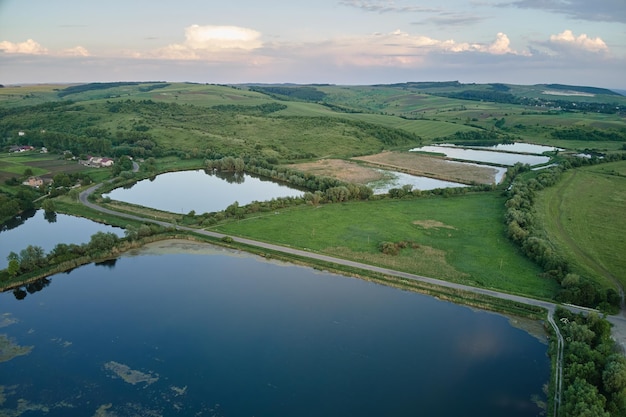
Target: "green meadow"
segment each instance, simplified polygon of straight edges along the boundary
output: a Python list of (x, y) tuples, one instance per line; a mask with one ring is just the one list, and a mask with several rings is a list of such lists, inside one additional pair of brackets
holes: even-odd
[(626, 229), (626, 161), (621, 161), (592, 166), (566, 172), (563, 179), (556, 185), (546, 189), (539, 193), (536, 210), (548, 238), (573, 264), (574, 271), (580, 275), (590, 276), (608, 286), (618, 281), (626, 286), (626, 237), (624, 233)]
[[(497, 193), (492, 192), (444, 198), (416, 198), (404, 200), (383, 200), (325, 205), (317, 207), (307, 206), (259, 215), (215, 227), (216, 231), (328, 254), (432, 277), (542, 298), (551, 298), (557, 289), (556, 283), (541, 276), (540, 269), (518, 252), (517, 248), (506, 238), (503, 220), (505, 199)], [(381, 242), (411, 242), (396, 255), (384, 254), (378, 249)]]

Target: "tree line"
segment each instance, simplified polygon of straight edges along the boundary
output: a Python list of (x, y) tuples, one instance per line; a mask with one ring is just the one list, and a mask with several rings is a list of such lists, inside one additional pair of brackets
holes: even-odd
[(124, 231), (125, 236), (121, 237), (111, 232), (98, 232), (92, 235), (87, 243), (81, 244), (72, 244), (60, 243), (47, 253), (40, 246), (30, 245), (18, 252), (10, 252), (7, 257), (8, 265), (6, 269), (0, 271), (0, 282), (8, 282), (23, 276), (33, 275), (43, 270), (60, 271), (67, 269), (67, 265), (73, 267), (109, 256), (116, 256), (135, 242), (150, 236), (170, 231), (166, 228), (155, 224), (144, 224), (139, 226), (133, 226), (127, 225)]
[(593, 157), (589, 159), (583, 158), (570, 158), (564, 161), (558, 166), (542, 170), (535, 178), (525, 179), (520, 174), (530, 170), (529, 165), (517, 164), (508, 170), (506, 177), (513, 181), (507, 192), (508, 198), (505, 204), (506, 209), (505, 216), (508, 237), (519, 246), (526, 256), (542, 267), (546, 276), (554, 279), (562, 286), (556, 297), (558, 301), (610, 311), (618, 311), (621, 299), (616, 290), (612, 288), (605, 289), (590, 278), (573, 273), (569, 262), (561, 256), (543, 234), (537, 224), (534, 209), (536, 194), (543, 189), (554, 185), (559, 181), (563, 172), (568, 169), (586, 164), (592, 164), (624, 158), (624, 154), (606, 155), (604, 159)]

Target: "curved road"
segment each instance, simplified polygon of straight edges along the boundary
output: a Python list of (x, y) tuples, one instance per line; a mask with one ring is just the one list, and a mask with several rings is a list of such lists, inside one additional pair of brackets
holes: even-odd
[[(555, 373), (555, 385), (556, 389), (554, 410), (556, 416), (560, 404), (562, 377), (563, 338), (556, 324), (552, 318), (557, 304), (550, 302), (501, 292), (482, 288), (474, 287), (394, 270), (311, 252), (244, 238), (230, 236), (235, 242), (297, 256), (328, 262), (406, 279), (414, 280), (443, 287), (494, 297), (499, 299), (508, 300), (548, 309), (548, 321), (556, 332), (557, 338), (557, 369)], [(82, 204), (94, 210), (108, 214), (144, 222), (149, 222), (172, 228), (173, 224), (124, 213), (117, 212), (92, 203), (87, 198), (104, 184), (97, 184), (80, 193), (79, 198)], [(613, 324), (612, 333), (614, 338), (620, 345), (623, 351), (626, 351), (626, 318), (622, 315), (608, 316), (607, 319)], [(210, 231), (182, 226), (175, 226), (177, 230), (183, 230), (220, 239), (228, 235)], [(561, 305), (576, 313), (594, 311), (587, 308), (570, 305)]]

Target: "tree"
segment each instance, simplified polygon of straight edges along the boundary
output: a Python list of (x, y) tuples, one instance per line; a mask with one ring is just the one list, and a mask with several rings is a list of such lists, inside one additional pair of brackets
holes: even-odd
[(63, 173), (58, 173), (60, 174), (56, 174), (53, 178), (53, 184), (57, 187), (70, 187), (71, 185), (71, 180), (69, 176), (67, 174)]
[(606, 402), (605, 397), (598, 393), (596, 388), (578, 377), (564, 392), (564, 398), (565, 402), (562, 411), (562, 415), (569, 417), (610, 417), (609, 413), (604, 410)]
[(56, 210), (55, 204), (53, 200), (49, 199), (45, 199), (42, 204), (42, 207), (46, 213), (54, 213)]
[(17, 276), (20, 271), (20, 263), (17, 259), (13, 259), (9, 261), (8, 265), (7, 270), (10, 276), (13, 277)]
[(42, 247), (30, 245), (24, 249), (20, 251), (20, 265), (21, 269), (27, 271), (31, 271), (36, 269), (45, 265), (47, 261), (44, 255), (44, 251)]
[[(68, 194), (69, 197), (73, 200), (77, 201), (80, 193), (79, 190), (75, 189), (71, 189)], [(88, 178), (90, 177), (85, 177)], [(84, 186), (84, 183), (83, 184)]]
[(602, 374), (602, 379), (605, 391), (611, 393), (616, 393), (626, 389), (626, 359), (619, 355), (611, 355)]
[(113, 248), (119, 239), (114, 233), (108, 232), (106, 233), (102, 232), (98, 232), (91, 236), (88, 246), (90, 251), (95, 252), (101, 252), (109, 250)]

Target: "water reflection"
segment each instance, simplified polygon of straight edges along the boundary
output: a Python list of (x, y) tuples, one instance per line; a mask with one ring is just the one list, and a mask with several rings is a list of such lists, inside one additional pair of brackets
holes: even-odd
[(0, 226), (0, 233), (6, 231), (14, 229), (20, 226), (26, 222), (30, 218), (34, 217), (38, 210), (24, 210), (21, 214), (17, 215)]
[(21, 300), (25, 299), (28, 294), (33, 294), (42, 290), (50, 285), (51, 281), (49, 278), (42, 278), (27, 284), (19, 287), (12, 290), (12, 292), (16, 300)]
[(73, 244), (81, 244), (89, 242), (92, 235), (98, 232), (111, 232), (120, 237), (124, 236), (123, 229), (98, 223), (88, 219), (58, 213), (51, 215), (42, 210), (38, 210), (22, 214), (1, 227), (0, 232), (0, 269), (6, 268), (8, 264), (7, 257), (10, 252), (18, 253), (29, 245), (41, 247), (46, 252), (50, 252), (58, 243)]
[(44, 219), (50, 223), (56, 223), (57, 219), (57, 214), (54, 212), (48, 212), (44, 211)]
[(268, 201), (274, 198), (287, 197), (299, 197), (303, 195), (303, 191), (282, 183), (278, 183), (270, 179), (243, 173), (213, 173), (201, 170), (165, 173), (159, 175), (153, 180), (143, 180), (136, 183), (129, 189), (118, 188), (105, 195), (111, 199), (153, 208), (160, 210), (184, 214), (193, 211), (197, 213), (208, 213), (221, 211), (225, 209), (236, 201), (241, 206), (249, 204), (255, 201)]
[(385, 178), (383, 181), (366, 184), (372, 189), (374, 194), (377, 195), (388, 193), (392, 188), (400, 188), (405, 185), (410, 185), (414, 189), (425, 191), (443, 188), (448, 188), (467, 187), (467, 185), (453, 182), (426, 177), (412, 175), (396, 171), (376, 170), (385, 174)]
[(106, 260), (98, 262), (95, 263), (96, 266), (100, 266), (105, 267), (109, 269), (113, 269), (115, 266), (118, 260), (117, 258), (113, 258), (115, 259)]
[(517, 153), (533, 154), (540, 155), (546, 152), (563, 151), (564, 149), (551, 146), (533, 144), (520, 142), (516, 142), (516, 143), (500, 144), (488, 146), (472, 145), (464, 145), (442, 144), (439, 146), (454, 147), (460, 147), (476, 149), (487, 149), (497, 151), (501, 151)]
[(461, 160), (478, 162), (495, 164), (507, 166), (512, 166), (518, 163), (533, 165), (543, 164), (549, 162), (550, 158), (546, 156), (520, 154), (507, 152), (485, 151), (464, 148), (440, 146), (425, 146), (411, 149), (412, 152), (425, 152), (443, 154), (447, 157)]
[(267, 262), (255, 257), (213, 252), (209, 255), (132, 256), (119, 259), (114, 270), (90, 265), (78, 268), (71, 276), (54, 276), (55, 286), (48, 280), (19, 288), (11, 294), (0, 294), (0, 316), (9, 316), (11, 325), (1, 329), (17, 345), (36, 347), (27, 353), (0, 364), (0, 385), (13, 387), (4, 391), (3, 411), (14, 416), (22, 403), (42, 405), (33, 415), (93, 415), (160, 415), (371, 416), (392, 415), (398, 417), (424, 415), (447, 417), (472, 414), (484, 417), (535, 417), (542, 412), (531, 400), (549, 378), (550, 366), (545, 346), (524, 331), (511, 327), (506, 318), (359, 280), (324, 273), (308, 268)]

